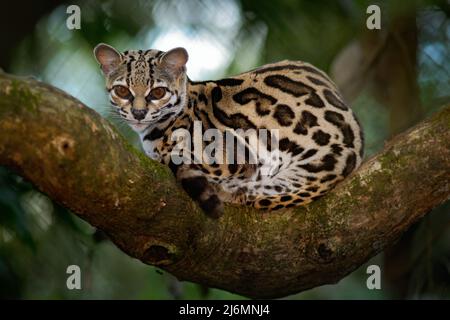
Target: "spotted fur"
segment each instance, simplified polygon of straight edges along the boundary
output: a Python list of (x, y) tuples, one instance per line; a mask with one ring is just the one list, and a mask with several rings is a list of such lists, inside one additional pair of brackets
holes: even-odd
[[(223, 201), (273, 210), (306, 204), (322, 196), (359, 166), (363, 155), (363, 134), (356, 117), (344, 102), (335, 85), (326, 74), (308, 63), (297, 61), (284, 61), (263, 66), (259, 68), (233, 77), (215, 81), (192, 82), (187, 78), (185, 67), (187, 52), (179, 47), (166, 53), (158, 50), (116, 52), (112, 47), (101, 44), (95, 48), (95, 54), (105, 74), (111, 103), (116, 110), (140, 136), (144, 150), (148, 156), (171, 167), (185, 189), (209, 213), (216, 216), (220, 214)], [(176, 129), (183, 128), (192, 132), (195, 119), (201, 121), (203, 129), (216, 128), (223, 132), (241, 129), (279, 129), (279, 161), (269, 175), (262, 174), (263, 164), (240, 164), (224, 163), (177, 165), (172, 163), (170, 155), (175, 145), (172, 136)], [(166, 94), (162, 99), (154, 100), (149, 96), (152, 88), (166, 87)], [(120, 98), (113, 92), (116, 85), (124, 86), (130, 90), (131, 97)], [(246, 141), (240, 141), (241, 145), (246, 148)]]

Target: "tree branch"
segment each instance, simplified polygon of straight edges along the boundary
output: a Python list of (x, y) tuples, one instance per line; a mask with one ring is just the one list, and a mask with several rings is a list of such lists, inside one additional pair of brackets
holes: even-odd
[(30, 180), (37, 188), (93, 225), (107, 233), (113, 242), (128, 254), (146, 263), (159, 266), (182, 280), (187, 280), (257, 298), (279, 297), (324, 284), (337, 282), (398, 238), (412, 224), (433, 208), (450, 197), (450, 106), (388, 143), (382, 152), (368, 161), (357, 171), (326, 196), (308, 206), (270, 213), (237, 206), (227, 206), (224, 215), (218, 219), (208, 218), (178, 186), (169, 169), (149, 159), (131, 147), (106, 120), (71, 96), (51, 86), (29, 79), (18, 78), (0, 73), (0, 164), (13, 168), (22, 176)]

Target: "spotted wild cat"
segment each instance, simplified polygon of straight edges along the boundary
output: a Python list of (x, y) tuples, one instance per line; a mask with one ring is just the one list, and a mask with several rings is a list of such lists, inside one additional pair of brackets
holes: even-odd
[[(266, 65), (251, 71), (232, 77), (215, 81), (193, 82), (186, 76), (187, 51), (180, 47), (166, 52), (155, 50), (142, 50), (119, 52), (107, 44), (100, 44), (93, 50), (106, 79), (106, 85), (113, 108), (139, 135), (145, 152), (150, 157), (171, 167), (184, 188), (209, 215), (218, 216), (223, 210), (222, 202), (236, 203), (272, 210), (306, 204), (320, 197), (359, 166), (363, 155), (363, 137), (361, 128), (354, 114), (343, 101), (335, 85), (326, 74), (308, 63), (297, 61), (284, 61)], [(174, 164), (171, 155), (177, 141), (173, 137), (176, 130), (181, 128), (192, 132), (195, 121), (200, 121), (203, 130), (214, 128), (222, 132), (233, 132), (239, 129), (257, 129), (278, 130), (278, 157), (270, 169), (270, 174), (263, 173), (264, 161), (255, 163), (243, 162)], [(247, 149), (248, 139), (238, 142)], [(224, 147), (226, 153), (231, 151)]]

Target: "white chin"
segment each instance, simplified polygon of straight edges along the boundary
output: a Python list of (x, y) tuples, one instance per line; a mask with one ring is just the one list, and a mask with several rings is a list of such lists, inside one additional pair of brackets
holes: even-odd
[(130, 124), (130, 126), (134, 131), (139, 132), (143, 131), (144, 130), (149, 126), (149, 124), (145, 124), (141, 123), (143, 124)]

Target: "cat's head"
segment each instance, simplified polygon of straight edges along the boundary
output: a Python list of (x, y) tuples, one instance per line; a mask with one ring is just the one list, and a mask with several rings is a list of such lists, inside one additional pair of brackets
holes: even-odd
[(155, 123), (176, 116), (181, 112), (186, 101), (186, 70), (185, 65), (188, 59), (188, 54), (184, 48), (176, 48), (166, 52), (155, 50), (132, 50), (121, 53), (109, 45), (99, 43), (94, 50), (94, 54), (101, 67), (106, 80), (106, 87), (109, 92), (111, 104), (124, 120), (136, 131), (141, 131)]

